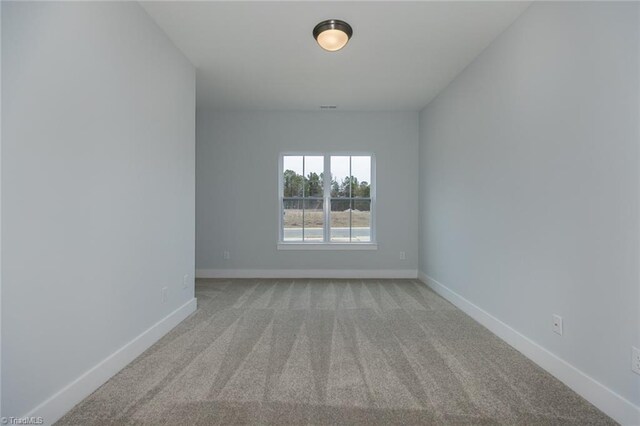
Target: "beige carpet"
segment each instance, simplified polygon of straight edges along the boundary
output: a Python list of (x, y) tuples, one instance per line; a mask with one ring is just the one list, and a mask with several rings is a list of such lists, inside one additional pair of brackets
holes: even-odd
[(567, 425), (613, 424), (612, 420), (424, 285), (414, 280), (199, 280), (196, 287), (199, 310), (62, 418), (58, 425), (146, 424), (297, 424), (560, 424)]

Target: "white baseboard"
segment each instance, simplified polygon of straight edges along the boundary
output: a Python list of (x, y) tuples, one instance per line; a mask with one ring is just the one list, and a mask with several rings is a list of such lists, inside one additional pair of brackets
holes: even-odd
[(640, 425), (640, 408), (634, 404), (530, 339), (457, 293), (420, 271), (417, 275), (419, 279), (437, 293), (452, 303), (507, 343), (519, 351), (616, 421), (623, 425)]
[(196, 278), (330, 278), (361, 279), (371, 278), (372, 279), (413, 279), (417, 278), (417, 269), (391, 269), (369, 270), (344, 270), (322, 269), (196, 269)]
[(22, 417), (42, 417), (45, 425), (49, 425), (58, 420), (72, 408), (121, 370), (173, 328), (195, 311), (197, 306), (197, 299), (193, 298), (162, 319), (86, 372)]

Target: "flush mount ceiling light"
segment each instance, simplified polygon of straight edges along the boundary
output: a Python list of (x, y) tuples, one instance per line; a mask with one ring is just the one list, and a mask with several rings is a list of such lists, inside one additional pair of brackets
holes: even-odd
[(314, 27), (313, 31), (313, 35), (317, 42), (323, 49), (331, 52), (340, 50), (347, 44), (353, 33), (352, 27), (347, 23), (340, 20), (332, 19), (321, 22)]

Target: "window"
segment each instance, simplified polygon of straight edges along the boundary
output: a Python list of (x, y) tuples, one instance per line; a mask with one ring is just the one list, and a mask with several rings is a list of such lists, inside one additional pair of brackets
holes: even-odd
[(280, 249), (299, 248), (303, 245), (321, 248), (339, 247), (364, 248), (374, 248), (375, 164), (373, 154), (364, 154), (346, 153), (344, 154), (284, 154), (280, 156), (279, 199), (280, 211)]

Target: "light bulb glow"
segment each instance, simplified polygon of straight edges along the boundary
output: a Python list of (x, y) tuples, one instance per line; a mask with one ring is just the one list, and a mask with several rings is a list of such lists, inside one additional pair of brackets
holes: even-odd
[(335, 51), (339, 50), (345, 46), (348, 42), (348, 38), (347, 34), (342, 31), (334, 29), (329, 29), (331, 30), (326, 30), (319, 34), (317, 40), (318, 44), (324, 49), (328, 51)]

